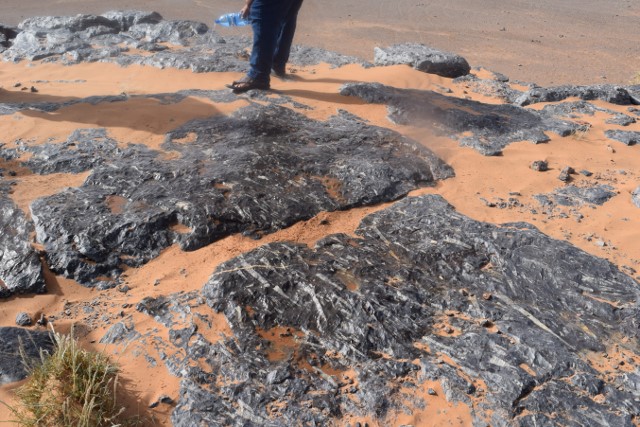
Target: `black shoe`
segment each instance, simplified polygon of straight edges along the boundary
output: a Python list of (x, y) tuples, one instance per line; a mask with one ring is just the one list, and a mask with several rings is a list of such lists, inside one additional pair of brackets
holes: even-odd
[(274, 66), (272, 69), (272, 73), (277, 77), (282, 79), (286, 79), (288, 76), (287, 72), (286, 71), (286, 67), (278, 67)]
[(262, 90), (269, 90), (270, 86), (269, 82), (260, 81), (253, 79), (249, 77), (246, 77), (238, 81), (235, 81), (231, 84), (225, 85), (232, 90), (234, 94), (243, 93), (253, 89)]

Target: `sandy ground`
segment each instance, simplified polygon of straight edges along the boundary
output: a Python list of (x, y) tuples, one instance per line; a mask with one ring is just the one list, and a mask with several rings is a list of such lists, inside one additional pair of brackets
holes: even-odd
[[(374, 124), (392, 128), (424, 144), (455, 169), (456, 177), (442, 182), (433, 188), (418, 190), (412, 194), (441, 193), (460, 213), (488, 222), (528, 221), (553, 237), (567, 240), (597, 256), (606, 258), (621, 266), (640, 268), (640, 218), (628, 194), (640, 184), (638, 147), (617, 144), (613, 151), (602, 133), (603, 118), (593, 117), (591, 130), (582, 135), (566, 138), (555, 137), (547, 144), (516, 143), (506, 148), (501, 157), (483, 157), (474, 150), (460, 147), (450, 139), (436, 136), (427, 128), (394, 125), (387, 120), (385, 106), (367, 104), (336, 94), (342, 83), (352, 81), (374, 81), (400, 88), (441, 90), (446, 86), (454, 92), (449, 96), (463, 96), (461, 88), (445, 78), (421, 73), (404, 66), (366, 69), (354, 65), (336, 69), (321, 65), (297, 70), (293, 81), (273, 81), (274, 89), (314, 108), (307, 113), (315, 119), (325, 119), (341, 108), (368, 119)], [(90, 304), (111, 320), (131, 315), (139, 333), (152, 332), (167, 339), (167, 331), (147, 316), (137, 312), (134, 307), (143, 297), (200, 289), (220, 263), (268, 242), (292, 240), (310, 245), (327, 234), (338, 232), (352, 234), (363, 216), (386, 206), (382, 205), (343, 212), (326, 213), (255, 241), (241, 236), (232, 236), (195, 252), (186, 253), (175, 247), (165, 250), (160, 257), (140, 268), (127, 271), (124, 278), (131, 290), (127, 295), (114, 290), (100, 292), (91, 291), (67, 279), (48, 274), (49, 295), (15, 297), (0, 306), (0, 325), (13, 325), (17, 311), (28, 311), (31, 315), (69, 313), (54, 326), (64, 333), (74, 323), (79, 324), (77, 333), (84, 346), (111, 354), (123, 368), (122, 382), (127, 392), (121, 397), (132, 413), (139, 412), (155, 421), (149, 425), (167, 425), (170, 408), (165, 405), (151, 411), (146, 407), (161, 395), (177, 396), (179, 384), (162, 366), (152, 367), (136, 354), (137, 343), (125, 348), (97, 344), (107, 328), (105, 324), (87, 325), (80, 308)], [(178, 104), (167, 105), (137, 99), (115, 104), (75, 105), (50, 114), (28, 111), (0, 117), (2, 140), (9, 147), (19, 138), (42, 143), (49, 138), (63, 140), (76, 128), (104, 127), (119, 140), (141, 142), (157, 149), (165, 132), (193, 118), (228, 113), (247, 104), (242, 98), (231, 104), (215, 104), (206, 99), (190, 98)], [(220, 89), (229, 81), (240, 76), (234, 73), (196, 74), (186, 71), (135, 66), (124, 69), (112, 64), (86, 64), (69, 67), (50, 65), (2, 64), (3, 95), (8, 101), (80, 98), (88, 95), (147, 94), (195, 88)], [(563, 184), (557, 178), (558, 170), (569, 164), (577, 170), (584, 168), (598, 174), (623, 195), (596, 209), (583, 208), (584, 218), (578, 223), (573, 217), (552, 220), (526, 210), (489, 208), (482, 199), (506, 198), (517, 191), (523, 204), (535, 205), (534, 194), (549, 192)], [(35, 175), (15, 162), (2, 164), (2, 168), (15, 171), (17, 183), (11, 198), (25, 210), (35, 198), (54, 193), (65, 187), (80, 185), (87, 175), (58, 174), (46, 177)], [(384, 420), (362, 420), (374, 425), (424, 424), (422, 420), (435, 420), (433, 425), (469, 425), (470, 408), (447, 402), (442, 393), (424, 396), (443, 418), (433, 418), (433, 413), (417, 413), (412, 421), (397, 413)], [(553, 170), (546, 173), (533, 172), (529, 166), (531, 161), (545, 158)], [(13, 83), (30, 84), (38, 79), (50, 82), (38, 84), (38, 93), (29, 93), (13, 87)], [(223, 318), (209, 331), (210, 337), (230, 333)], [(0, 400), (12, 400), (6, 386), (0, 395)], [(486, 101), (482, 96), (470, 94), (474, 99)], [(623, 112), (625, 107), (606, 106)], [(595, 243), (599, 240), (606, 241), (606, 247)], [(1, 413), (0, 420), (7, 419), (7, 414)], [(154, 346), (143, 343), (148, 351)]]
[[(306, 0), (301, 11), (296, 43), (319, 47), (359, 56), (368, 60), (373, 59), (373, 47), (403, 42), (420, 42), (442, 50), (449, 50), (462, 55), (473, 65), (483, 66), (522, 81), (535, 82), (541, 85), (612, 83), (626, 84), (637, 78), (640, 71), (640, 3), (636, 0), (537, 0), (485, 0), (467, 1), (431, 0), (427, 1), (407, 0), (362, 0), (345, 2), (340, 0)], [(100, 13), (114, 9), (156, 10), (167, 19), (191, 19), (211, 24), (217, 15), (240, 9), (243, 0), (83, 0), (3, 0), (0, 4), (0, 22), (15, 25), (27, 17), (42, 15), (73, 15), (79, 13)]]
[[(293, 81), (273, 81), (274, 89), (314, 108), (307, 115), (323, 120), (341, 108), (423, 143), (456, 170), (456, 177), (412, 194), (436, 193), (444, 196), (458, 211), (475, 219), (494, 223), (528, 221), (555, 238), (567, 240), (590, 253), (610, 260), (622, 268), (640, 268), (640, 215), (630, 201), (630, 192), (640, 184), (640, 156), (637, 146), (612, 145), (603, 135), (604, 118), (592, 117), (590, 131), (566, 139), (555, 136), (546, 144), (515, 143), (506, 148), (502, 157), (485, 157), (425, 128), (394, 125), (387, 120), (385, 106), (371, 105), (337, 95), (342, 82), (373, 81), (396, 87), (432, 90), (452, 89), (450, 96), (469, 96), (477, 100), (488, 101), (478, 95), (464, 93), (451, 80), (418, 72), (404, 66), (364, 69), (353, 65), (334, 70), (324, 65), (297, 69)], [(458, 52), (475, 65), (481, 64), (515, 78), (545, 84), (615, 82), (627, 83), (640, 69), (638, 50), (640, 8), (636, 1), (578, 1), (500, 2), (486, 0), (462, 7), (456, 2), (369, 2), (334, 3), (306, 0), (297, 42), (325, 47), (370, 58), (372, 46), (405, 41), (417, 41)], [(14, 326), (16, 313), (23, 310), (33, 315), (70, 313), (54, 326), (63, 333), (78, 322), (77, 334), (84, 346), (111, 354), (123, 369), (122, 381), (126, 392), (120, 397), (131, 413), (140, 413), (151, 420), (148, 425), (168, 425), (169, 407), (163, 404), (151, 411), (147, 406), (163, 394), (177, 398), (179, 383), (163, 366), (151, 367), (136, 351), (139, 344), (151, 352), (151, 343), (137, 343), (125, 348), (98, 344), (107, 327), (84, 324), (82, 307), (90, 304), (112, 320), (131, 315), (139, 333), (152, 332), (167, 339), (167, 331), (147, 316), (137, 312), (134, 305), (144, 297), (200, 289), (220, 263), (263, 244), (276, 241), (295, 241), (311, 245), (325, 235), (338, 232), (352, 234), (362, 218), (385, 205), (322, 214), (257, 241), (234, 235), (197, 251), (186, 253), (173, 246), (145, 266), (125, 272), (129, 293), (91, 291), (67, 279), (48, 273), (46, 295), (15, 297), (0, 304), (0, 326)], [(28, 111), (0, 117), (0, 140), (10, 149), (18, 138), (39, 142), (52, 138), (63, 141), (75, 128), (105, 127), (117, 140), (143, 143), (157, 149), (167, 131), (195, 118), (228, 113), (247, 104), (242, 98), (231, 104), (216, 104), (202, 98), (189, 98), (178, 104), (164, 105), (154, 101), (135, 99), (111, 105), (75, 105), (50, 114)], [(70, 67), (0, 63), (0, 80), (4, 101), (73, 99), (92, 95), (147, 94), (191, 89), (219, 89), (240, 75), (232, 73), (195, 74), (185, 71), (134, 66), (125, 69), (111, 64), (85, 64)], [(580, 223), (572, 217), (552, 219), (532, 214), (528, 209), (491, 209), (482, 199), (506, 198), (516, 191), (524, 204), (537, 205), (532, 195), (549, 192), (563, 184), (557, 178), (560, 169), (567, 165), (591, 171), (622, 194), (597, 209), (583, 208)], [(94, 0), (60, 0), (44, 3), (33, 0), (3, 0), (0, 6), (0, 20), (13, 25), (27, 16), (102, 11), (115, 8), (157, 10), (168, 18), (199, 19), (237, 8), (236, 1), (109, 1), (109, 8)], [(390, 414), (386, 420), (349, 419), (377, 425), (470, 425), (470, 408), (447, 402), (438, 383), (429, 384), (437, 395), (423, 394), (433, 412), (416, 412), (412, 420), (400, 414)], [(68, 186), (79, 186), (87, 175), (57, 174), (43, 178), (14, 163), (0, 163), (1, 168), (16, 172), (15, 202), (28, 212), (28, 205), (36, 198), (52, 194)], [(546, 173), (533, 172), (529, 166), (533, 160), (547, 160), (552, 170)], [(223, 318), (208, 332), (211, 337), (230, 334)], [(18, 81), (27, 86), (39, 80), (37, 93), (29, 93), (13, 87)], [(0, 388), (1, 401), (12, 401), (9, 387)], [(5, 408), (0, 406), (0, 421), (10, 419)], [(624, 113), (626, 107), (606, 106)], [(629, 130), (640, 130), (638, 123)]]

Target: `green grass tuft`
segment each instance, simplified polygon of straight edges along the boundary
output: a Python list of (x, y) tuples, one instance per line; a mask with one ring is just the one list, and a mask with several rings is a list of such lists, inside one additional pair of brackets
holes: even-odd
[(95, 427), (129, 425), (136, 425), (138, 420), (129, 420), (123, 423), (118, 421), (125, 408), (117, 406), (116, 395), (119, 368), (111, 362), (105, 354), (86, 351), (79, 346), (71, 331), (71, 335), (53, 334), (55, 347), (51, 354), (41, 352), (40, 360), (32, 364), (27, 364), (30, 375), (25, 384), (16, 390), (17, 404), (9, 407), (20, 426), (52, 426)]

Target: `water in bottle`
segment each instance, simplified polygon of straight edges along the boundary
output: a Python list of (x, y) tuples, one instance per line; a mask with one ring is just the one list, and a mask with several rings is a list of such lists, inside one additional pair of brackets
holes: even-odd
[(249, 21), (243, 18), (240, 12), (236, 12), (234, 13), (230, 13), (223, 15), (219, 18), (215, 20), (215, 23), (226, 27), (237, 26), (244, 26), (249, 24)]

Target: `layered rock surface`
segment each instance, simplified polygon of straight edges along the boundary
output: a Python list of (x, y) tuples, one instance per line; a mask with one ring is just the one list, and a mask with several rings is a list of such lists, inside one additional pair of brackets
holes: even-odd
[[(121, 265), (138, 266), (158, 255), (160, 250), (178, 242), (184, 250), (193, 250), (233, 233), (245, 233), (258, 236), (309, 218), (321, 211), (330, 211), (393, 200), (418, 187), (452, 176), (452, 170), (425, 149), (393, 132), (372, 126), (348, 117), (335, 117), (326, 122), (316, 122), (285, 107), (255, 105), (241, 110), (230, 117), (216, 117), (192, 122), (168, 134), (163, 149), (180, 154), (176, 160), (162, 160), (157, 152), (133, 145), (123, 149), (98, 131), (82, 132), (70, 143), (41, 148), (48, 151), (47, 166), (57, 171), (76, 172), (93, 169), (84, 185), (34, 202), (31, 208), (39, 243), (44, 244), (51, 269), (88, 285), (108, 286), (97, 277), (117, 278)], [(37, 156), (29, 162), (36, 167), (40, 162)], [(190, 136), (195, 139), (190, 143), (181, 142)], [(93, 141), (83, 144), (82, 137)], [(48, 171), (44, 166), (33, 169)]]
[[(355, 237), (332, 235), (318, 242), (314, 248), (287, 243), (269, 244), (221, 265), (201, 292), (212, 312), (200, 311), (211, 322), (215, 312), (222, 312), (234, 333), (211, 343), (199, 328), (182, 326), (171, 330), (171, 341), (187, 355), (170, 360), (169, 367), (184, 378), (173, 420), (175, 425), (287, 425), (293, 423), (329, 425), (347, 414), (383, 419), (407, 405), (417, 408), (425, 404), (416, 392), (426, 380), (440, 380), (449, 399), (471, 406), (476, 424), (506, 425), (587, 424), (630, 426), (640, 410), (637, 372), (623, 370), (606, 374), (595, 369), (590, 358), (614, 345), (612, 339), (626, 337), (625, 352), (637, 359), (638, 284), (609, 263), (593, 257), (564, 242), (552, 240), (527, 224), (488, 225), (459, 215), (438, 195), (406, 199), (363, 220)], [(191, 311), (184, 306), (203, 306), (197, 294), (144, 301), (138, 308), (169, 325)]]
[(10, 185), (0, 174), (0, 298), (5, 298), (15, 294), (36, 293), (43, 293), (46, 289), (40, 261), (37, 253), (31, 245), (31, 234), (33, 230), (33, 224), (9, 197)]
[(53, 341), (48, 331), (30, 331), (23, 328), (11, 327), (0, 327), (0, 361), (0, 385), (14, 382), (22, 380), (27, 377), (27, 364), (32, 364), (40, 358), (41, 352), (49, 352), (53, 347)]
[[(358, 97), (369, 103), (387, 105), (389, 121), (399, 124), (433, 128), (460, 142), (460, 146), (470, 146), (484, 155), (499, 155), (506, 146), (514, 142), (527, 141), (537, 144), (549, 141), (548, 131), (564, 137), (589, 131), (590, 125), (577, 118), (600, 111), (612, 117), (607, 123), (613, 125), (628, 125), (636, 122), (631, 116), (594, 106), (584, 102), (545, 106), (542, 112), (521, 107), (530, 103), (520, 102), (516, 99), (528, 94), (511, 88), (497, 76), (495, 80), (485, 81), (475, 89), (481, 93), (507, 100), (516, 105), (492, 104), (443, 95), (437, 92), (395, 88), (376, 83), (345, 84), (341, 89), (341, 95)], [(629, 94), (633, 88), (611, 87), (584, 87), (585, 99), (599, 99), (615, 104), (629, 105), (638, 103), (637, 99)], [(608, 138), (632, 145), (638, 141), (638, 132), (610, 129), (605, 132)], [(578, 94), (562, 88), (550, 88), (545, 93), (548, 97), (535, 97), (536, 102), (546, 102), (559, 101)], [(478, 83), (477, 79), (471, 78), (471, 83)]]

